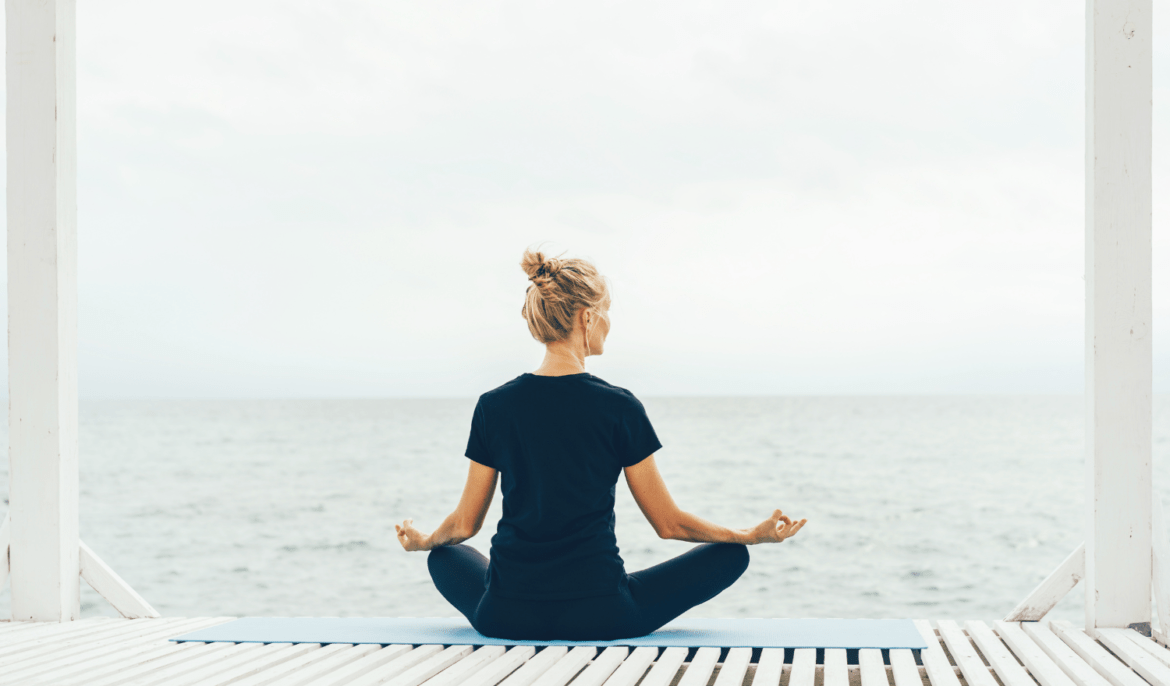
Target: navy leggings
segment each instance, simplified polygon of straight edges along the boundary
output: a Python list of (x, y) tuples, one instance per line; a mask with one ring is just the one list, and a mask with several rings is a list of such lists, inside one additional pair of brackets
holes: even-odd
[(467, 618), (476, 630), (489, 637), (516, 640), (613, 640), (647, 635), (689, 609), (714, 597), (737, 580), (748, 567), (749, 555), (745, 545), (727, 543), (706, 543), (665, 562), (627, 575), (628, 587), (616, 594), (565, 600), (523, 600), (498, 597), (484, 588), (489, 559), (466, 544), (434, 548), (428, 556), (428, 569), (439, 592)]

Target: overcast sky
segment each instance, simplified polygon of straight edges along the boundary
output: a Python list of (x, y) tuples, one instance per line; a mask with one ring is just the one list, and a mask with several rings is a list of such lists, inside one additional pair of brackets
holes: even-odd
[[(185, 3), (78, 0), (80, 359), (82, 397), (473, 396), (537, 365), (542, 351), (518, 316), (526, 281), (517, 263), (524, 246), (541, 242), (594, 260), (613, 285), (613, 326), (605, 357), (590, 359), (589, 370), (638, 394), (1077, 393), (1083, 386), (1083, 0), (733, 2), (436, 2), (240, 0)], [(1170, 24), (1161, 20), (1155, 39), (1155, 362), (1159, 391), (1170, 391), (1170, 114)], [(1170, 0), (1155, 0), (1155, 17), (1170, 17)]]

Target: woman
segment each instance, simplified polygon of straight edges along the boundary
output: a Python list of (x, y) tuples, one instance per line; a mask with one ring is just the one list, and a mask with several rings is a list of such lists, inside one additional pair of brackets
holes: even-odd
[[(531, 280), (522, 312), (534, 337), (547, 346), (542, 366), (482, 395), (474, 412), (466, 455), (471, 461), (465, 489), (456, 510), (430, 535), (422, 534), (409, 518), (395, 528), (400, 542), (407, 551), (429, 551), (428, 566), (436, 587), (483, 635), (514, 640), (610, 640), (645, 635), (730, 586), (748, 567), (747, 545), (782, 541), (798, 533), (806, 520), (795, 522), (778, 510), (754, 528), (737, 530), (717, 526), (677, 507), (656, 467), (654, 454), (661, 446), (640, 402), (632, 394), (585, 372), (585, 358), (602, 354), (610, 326), (608, 286), (592, 264), (580, 259), (563, 260), (527, 250), (520, 264)], [(635, 501), (660, 538), (702, 543), (684, 554), (644, 570), (626, 574), (616, 543), (614, 501), (617, 478), (623, 470)], [(491, 543), (490, 560), (462, 542), (475, 535), (481, 528), (502, 472), (503, 514)]]

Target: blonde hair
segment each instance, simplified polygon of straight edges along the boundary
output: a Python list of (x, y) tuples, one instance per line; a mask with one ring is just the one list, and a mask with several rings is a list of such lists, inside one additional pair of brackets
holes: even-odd
[(562, 259), (558, 257), (547, 257), (540, 251), (525, 250), (520, 265), (532, 282), (527, 289), (521, 313), (526, 320), (531, 333), (536, 340), (546, 344), (566, 339), (572, 333), (574, 316), (583, 308), (604, 311), (609, 305), (609, 292), (605, 280), (591, 263), (582, 259)]

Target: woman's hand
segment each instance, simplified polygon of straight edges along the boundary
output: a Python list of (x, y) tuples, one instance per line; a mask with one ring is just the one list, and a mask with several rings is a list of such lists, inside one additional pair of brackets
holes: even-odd
[(407, 519), (400, 525), (395, 525), (398, 539), (400, 543), (406, 551), (429, 551), (432, 547), (430, 537), (424, 534), (413, 526), (413, 519)]
[(796, 522), (777, 509), (770, 518), (753, 528), (746, 531), (746, 539), (745, 543), (750, 544), (781, 542), (795, 535), (808, 520), (802, 519)]

